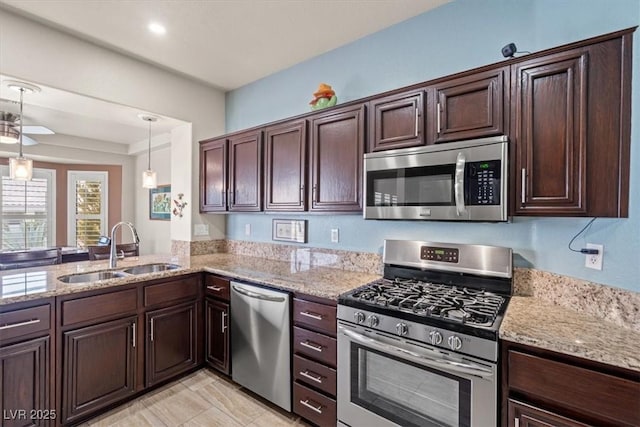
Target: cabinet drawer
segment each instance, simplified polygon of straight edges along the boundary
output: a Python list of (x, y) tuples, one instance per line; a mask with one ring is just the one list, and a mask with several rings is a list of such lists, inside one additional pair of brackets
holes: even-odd
[(111, 292), (98, 295), (64, 301), (61, 305), (62, 312), (61, 317), (63, 326), (94, 320), (104, 319), (135, 312), (137, 308), (137, 288), (115, 292)]
[(294, 398), (293, 407), (293, 412), (314, 423), (320, 426), (332, 426), (336, 425), (337, 415), (336, 404), (336, 400), (329, 398), (298, 383), (294, 383), (293, 388), (293, 394)]
[(226, 301), (230, 301), (230, 280), (225, 278), (209, 274), (205, 274), (205, 289), (207, 296), (212, 296), (220, 299)]
[(296, 324), (301, 324), (309, 327), (312, 329), (322, 331), (334, 336), (336, 335), (336, 307), (307, 301), (299, 299), (294, 299), (293, 307), (294, 311), (293, 317)]
[(637, 409), (638, 399), (640, 395), (640, 382), (628, 380), (592, 370), (511, 350), (508, 354), (509, 374), (508, 380), (510, 388), (559, 406), (569, 408), (576, 412), (610, 420), (616, 424), (625, 425), (640, 425), (640, 413)]
[(5, 340), (42, 331), (47, 331), (50, 327), (50, 304), (17, 310), (0, 314), (0, 342)]
[(199, 291), (199, 282), (197, 277), (190, 277), (190, 278), (174, 280), (147, 286), (144, 289), (144, 303), (145, 307), (168, 302), (193, 298), (197, 298)]
[(309, 385), (325, 392), (333, 396), (336, 396), (336, 370), (329, 367), (294, 354), (293, 359), (294, 379)]
[(294, 327), (294, 341), (293, 345), (295, 353), (301, 354), (320, 362), (325, 363), (332, 367), (336, 367), (337, 349), (337, 340), (321, 334), (297, 327)]

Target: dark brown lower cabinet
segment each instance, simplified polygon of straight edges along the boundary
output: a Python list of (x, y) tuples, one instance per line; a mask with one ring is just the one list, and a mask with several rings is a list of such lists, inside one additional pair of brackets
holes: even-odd
[[(49, 376), (49, 354), (50, 340), (48, 336), (0, 348), (0, 410), (2, 414), (1, 427), (43, 426), (49, 424), (48, 417), (34, 415), (50, 412), (52, 408), (48, 392)], [(49, 414), (55, 418), (55, 413)]]
[(135, 393), (136, 351), (135, 332), (137, 315), (64, 332), (62, 337), (63, 353), (62, 382), (62, 423), (69, 423), (99, 409), (123, 399)]
[(146, 385), (150, 386), (195, 367), (198, 365), (197, 348), (197, 330), (198, 326), (197, 317), (199, 313), (197, 300), (192, 302), (146, 312), (147, 337), (146, 344)]
[(509, 427), (543, 427), (547, 426), (562, 427), (585, 427), (588, 425), (576, 421), (533, 406), (524, 404), (510, 399), (508, 404), (509, 422)]
[(640, 373), (546, 350), (503, 340), (502, 361), (503, 392), (502, 401), (503, 424), (514, 427), (535, 426), (629, 426), (640, 426)]
[(230, 374), (230, 350), (229, 317), (229, 304), (210, 298), (206, 298), (205, 301), (205, 342), (205, 360), (208, 365), (226, 374)]

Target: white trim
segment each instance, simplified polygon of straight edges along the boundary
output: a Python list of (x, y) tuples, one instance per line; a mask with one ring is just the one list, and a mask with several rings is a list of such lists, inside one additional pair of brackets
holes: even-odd
[(102, 184), (101, 213), (99, 217), (101, 220), (101, 234), (105, 235), (107, 231), (108, 213), (108, 171), (74, 171), (70, 170), (67, 174), (67, 245), (73, 247), (77, 246), (76, 235), (76, 222), (75, 205), (76, 193), (75, 189), (77, 180), (87, 180), (100, 181)]

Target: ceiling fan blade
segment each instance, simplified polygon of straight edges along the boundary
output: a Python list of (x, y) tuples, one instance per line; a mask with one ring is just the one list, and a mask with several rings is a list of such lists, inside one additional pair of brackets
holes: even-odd
[(48, 128), (43, 126), (37, 125), (24, 125), (23, 128), (23, 132), (26, 134), (48, 135), (50, 135), (55, 134), (55, 132)]
[(37, 145), (38, 143), (37, 141), (25, 135), (23, 135), (23, 137), (22, 142), (24, 146), (30, 146)]

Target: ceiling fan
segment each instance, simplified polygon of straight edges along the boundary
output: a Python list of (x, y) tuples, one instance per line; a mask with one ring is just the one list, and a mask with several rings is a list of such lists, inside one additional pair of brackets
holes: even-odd
[[(19, 140), (20, 118), (19, 114), (8, 111), (0, 110), (0, 143), (7, 144), (17, 144)], [(28, 146), (39, 144), (36, 140), (26, 135), (48, 135), (55, 134), (55, 132), (45, 126), (35, 125), (23, 125), (23, 145)], [(15, 101), (5, 99), (1, 99), (1, 101), (6, 102), (15, 103)]]
[[(0, 110), (0, 143), (5, 144), (17, 144), (20, 139), (20, 113), (11, 111), (14, 108), (9, 108), (2, 107)], [(22, 122), (22, 145), (35, 145), (39, 142), (26, 135), (53, 135), (55, 132), (45, 126), (35, 125), (27, 125)], [(21, 83), (23, 87), (32, 92), (40, 91), (39, 87), (31, 85), (25, 83)], [(14, 105), (20, 106), (19, 102), (4, 98), (0, 98), (3, 103), (8, 103), (10, 107)], [(10, 81), (5, 81), (10, 89), (14, 88), (16, 82)]]

